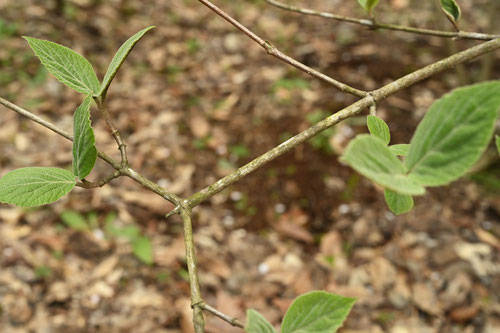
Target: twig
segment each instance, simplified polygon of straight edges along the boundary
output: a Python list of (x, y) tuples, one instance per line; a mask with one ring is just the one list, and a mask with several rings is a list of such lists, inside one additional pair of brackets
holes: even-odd
[(1, 97), (0, 98), (0, 104), (1, 104), (17, 113), (22, 115), (27, 118), (47, 128), (65, 138), (73, 142), (73, 136), (67, 132), (59, 128), (51, 123), (28, 111), (16, 105)]
[[(28, 111), (16, 105), (1, 97), (0, 98), (0, 103), (9, 109), (10, 109), (45, 127), (65, 138), (73, 142), (73, 136), (67, 132), (59, 128), (51, 123)], [(112, 166), (113, 168), (118, 169), (120, 168), (120, 164), (106, 154), (102, 152), (98, 151), (98, 156), (103, 160)]]
[(332, 78), (320, 72), (315, 70), (285, 54), (280, 51), (269, 42), (263, 39), (247, 28), (235, 19), (216, 6), (208, 0), (198, 0), (224, 19), (233, 25), (265, 49), (268, 54), (277, 58), (290, 65), (295, 67), (300, 70), (329, 84), (343, 92), (351, 94), (360, 97), (365, 97), (368, 93), (365, 91), (359, 90)]
[[(479, 56), (500, 48), (500, 38), (486, 42), (463, 51), (420, 69), (401, 78), (385, 86), (370, 93), (370, 95), (358, 101), (330, 116), (265, 153), (223, 178), (211, 185), (194, 194), (187, 199), (187, 206), (193, 208), (196, 206), (262, 166), (287, 152), (302, 143), (341, 121), (356, 115), (366, 108), (385, 99), (389, 96), (407, 87), (425, 79), (435, 74), (450, 68), (459, 64), (467, 62)], [(169, 214), (179, 212), (177, 208)]]
[[(148, 179), (131, 168), (129, 167), (123, 167), (122, 164), (116, 161), (103, 152), (98, 151), (98, 156), (117, 170), (123, 175), (127, 176), (147, 188), (161, 196), (165, 199), (177, 206), (181, 204), (183, 200), (174, 194), (167, 191), (152, 181)], [(63, 137), (73, 142), (73, 136), (67, 132), (59, 128), (53, 124), (26, 110), (16, 105), (1, 97), (0, 98), (0, 103), (6, 107), (49, 129)]]
[(484, 40), (486, 41), (500, 38), (500, 35), (486, 34), (482, 33), (459, 31), (445, 31), (428, 29), (405, 26), (383, 23), (373, 20), (353, 18), (315, 10), (288, 5), (275, 0), (265, 0), (270, 4), (279, 8), (286, 10), (308, 15), (316, 16), (339, 21), (352, 23), (360, 25), (366, 26), (372, 29), (382, 29), (406, 32), (410, 33), (448, 38), (453, 38), (477, 40)]
[(107, 109), (106, 101), (102, 98), (95, 98), (96, 103), (100, 112), (104, 117), (107, 124), (118, 146), (121, 156), (121, 165), (124, 167), (128, 165), (128, 159), (126, 149), (126, 145), (123, 141), (120, 134), (115, 125)]
[(234, 317), (229, 316), (214, 308), (205, 302), (199, 305), (199, 307), (206, 311), (211, 313), (216, 316), (227, 322), (233, 326), (244, 328), (244, 324), (241, 321)]
[(181, 210), (181, 217), (183, 222), (184, 236), (186, 255), (186, 260), (188, 269), (191, 295), (191, 305), (193, 309), (193, 322), (196, 333), (204, 333), (205, 324), (201, 306), (204, 302), (202, 298), (199, 284), (196, 259), (191, 217), (191, 210), (184, 207)]
[(76, 186), (88, 189), (101, 187), (107, 184), (112, 180), (117, 178), (121, 176), (121, 172), (117, 169), (114, 173), (103, 179), (96, 182), (91, 182), (84, 179), (82, 179), (82, 181), (77, 183)]

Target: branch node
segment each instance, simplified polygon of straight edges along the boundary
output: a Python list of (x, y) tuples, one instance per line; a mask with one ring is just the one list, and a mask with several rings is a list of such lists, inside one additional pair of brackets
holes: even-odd
[(261, 46), (263, 46), (267, 53), (267, 54), (271, 55), (275, 54), (276, 48), (268, 41), (264, 41), (264, 44)]

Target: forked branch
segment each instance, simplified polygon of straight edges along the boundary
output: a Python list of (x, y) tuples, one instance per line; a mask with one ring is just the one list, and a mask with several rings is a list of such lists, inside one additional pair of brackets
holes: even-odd
[[(157, 184), (137, 172), (128, 166), (122, 166), (122, 163), (115, 160), (103, 152), (98, 151), (98, 156), (110, 165), (122, 175), (128, 176), (130, 178), (177, 206), (182, 202), (182, 199), (176, 195), (167, 191)], [(16, 105), (1, 97), (0, 98), (0, 104), (17, 113), (20, 114), (67, 139), (73, 142), (73, 136), (62, 129), (32, 113)], [(118, 177), (111, 176), (113, 179)]]
[[(193, 208), (202, 202), (206, 200), (257, 169), (325, 130), (341, 121), (354, 116), (358, 114), (366, 108), (385, 99), (391, 95), (431, 76), (460, 64), (465, 63), (477, 57), (500, 48), (500, 38), (486, 42), (441, 60), (433, 64), (424, 67), (372, 92), (366, 97), (328, 117), (270, 150), (223, 178), (211, 185), (194, 194), (187, 199), (187, 203), (188, 207)], [(179, 212), (179, 208), (177, 208), (170, 214)]]
[(360, 90), (334, 79), (320, 72), (315, 70), (300, 62), (281, 52), (269, 42), (263, 39), (221, 9), (216, 6), (211, 2), (207, 0), (198, 0), (203, 4), (241, 31), (258, 44), (265, 49), (268, 54), (275, 57), (288, 64), (302, 71), (327, 83), (341, 91), (359, 97), (365, 97), (368, 93), (365, 91)]

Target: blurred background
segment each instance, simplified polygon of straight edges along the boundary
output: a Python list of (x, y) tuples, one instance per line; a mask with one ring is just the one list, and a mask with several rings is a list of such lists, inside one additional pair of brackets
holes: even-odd
[[(246, 308), (255, 308), (277, 326), (294, 296), (318, 288), (359, 299), (341, 332), (471, 332), (500, 332), (500, 162), (487, 153), (473, 173), (447, 187), (430, 189), (426, 196), (418, 197), (411, 213), (395, 217), (386, 207), (381, 190), (337, 160), (351, 138), (366, 131), (365, 115), (340, 123), (256, 172), (194, 209), (194, 224), (202, 292), (208, 302), (222, 311), (244, 320)], [(20, 36), (27, 35), (67, 45), (89, 59), (101, 80), (114, 53), (127, 38), (148, 25), (157, 25), (136, 46), (115, 78), (108, 94), (109, 110), (127, 144), (131, 166), (175, 194), (189, 196), (313, 124), (357, 100), (268, 56), (260, 47), (195, 0), (71, 0), (0, 0), (0, 95), (71, 132), (73, 112), (83, 98), (49, 75)], [(33, 209), (22, 209), (0, 204), (0, 332), (111, 332), (192, 333), (189, 292), (180, 219), (162, 217), (174, 207), (126, 178), (121, 178), (100, 189), (78, 189), (54, 204)], [(475, 41), (456, 41), (389, 31), (371, 31), (365, 27), (287, 12), (259, 0), (214, 2), (284, 52), (306, 64), (359, 89), (372, 90), (439, 59), (479, 43)], [(456, 87), (499, 77), (498, 51), (426, 80), (389, 98), (378, 106), (378, 115), (389, 124), (393, 143), (409, 143), (416, 126), (434, 100)], [(70, 142), (7, 109), (0, 106), (0, 175), (24, 166), (72, 167)], [(436, 1), (382, 0), (375, 11), (379, 21), (436, 29), (453, 30)], [(462, 9), (462, 30), (500, 34), (498, 0), (458, 1)], [(360, 18), (366, 16), (355, 0), (288, 1), (288, 3)], [(98, 148), (118, 158), (118, 149), (98, 113), (91, 110)], [(222, 321), (207, 314), (207, 332), (241, 332)], [(112, 172), (108, 165), (99, 160), (89, 180), (98, 180)]]

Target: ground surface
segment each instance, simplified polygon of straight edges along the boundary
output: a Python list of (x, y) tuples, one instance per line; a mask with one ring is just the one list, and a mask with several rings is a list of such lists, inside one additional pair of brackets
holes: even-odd
[[(500, 231), (499, 162), (495, 162), (476, 176), (482, 183), (467, 178), (417, 199), (414, 211), (397, 218), (386, 209), (382, 191), (338, 161), (338, 157), (354, 134), (367, 131), (362, 116), (346, 122), (280, 158), (197, 208), (194, 218), (201, 284), (205, 299), (224, 312), (244, 319), (246, 308), (256, 308), (277, 326), (294, 296), (318, 288), (359, 299), (342, 332), (500, 332)], [(71, 115), (82, 98), (45, 73), (20, 34), (51, 40), (67, 45), (88, 57), (101, 78), (115, 50), (128, 36), (149, 25), (158, 26), (138, 44), (117, 76), (109, 92), (109, 108), (127, 142), (132, 166), (176, 194), (188, 196), (317, 121), (355, 100), (267, 56), (264, 51), (196, 1), (73, 0), (58, 8), (57, 1), (0, 0), (0, 95), (71, 131)], [(32, 332), (191, 332), (189, 298), (180, 218), (162, 219), (172, 207), (127, 179), (120, 179), (99, 190), (76, 190), (57, 203), (28, 211), (0, 205), (0, 332)], [(451, 41), (393, 32), (379, 31), (284, 12), (261, 1), (217, 1), (217, 4), (296, 59), (359, 88), (370, 90), (454, 52), (478, 43), (469, 41)], [(391, 127), (393, 143), (407, 143), (423, 114), (437, 97), (464, 83), (499, 78), (498, 52), (407, 89), (379, 104), (378, 113)], [(2, 107), (0, 111), (0, 175), (23, 166), (71, 166), (71, 145), (64, 139)], [(380, 15), (388, 22), (449, 29), (449, 24), (431, 2), (381, 1)], [(500, 31), (494, 0), (463, 3), (463, 29), (494, 33)], [(355, 1), (296, 1), (309, 7), (362, 17)], [(133, 253), (130, 232), (149, 238), (154, 250), (154, 265), (143, 264)], [(99, 149), (117, 155), (115, 145), (98, 113), (92, 115)], [(91, 231), (79, 231), (67, 226), (68, 211), (83, 214)], [(239, 332), (221, 320), (207, 315), (209, 332)], [(110, 167), (100, 161), (90, 178), (98, 179), (110, 173)]]

